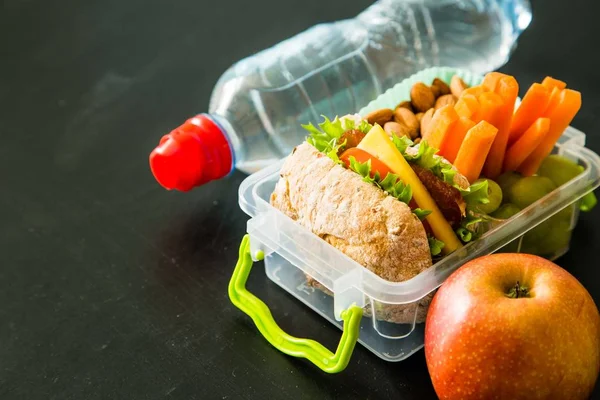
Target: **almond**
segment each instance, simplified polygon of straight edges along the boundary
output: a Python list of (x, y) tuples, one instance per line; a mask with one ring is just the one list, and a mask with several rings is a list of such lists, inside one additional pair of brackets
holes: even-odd
[(394, 121), (400, 123), (401, 123), (407, 127), (409, 131), (411, 137), (417, 134), (419, 129), (420, 124), (418, 120), (413, 112), (405, 108), (397, 108), (394, 113)]
[(415, 111), (419, 112), (423, 112), (433, 107), (435, 102), (435, 97), (430, 87), (421, 82), (416, 82), (411, 89), (410, 95), (412, 104)]
[(419, 138), (421, 137), (417, 138), (414, 140), (414, 144), (419, 144), (421, 142), (421, 138)]
[(440, 96), (451, 93), (450, 92), (450, 86), (445, 82), (439, 78), (435, 78), (431, 84), (432, 88), (434, 86), (438, 88), (440, 92)]
[(400, 136), (405, 136), (410, 137), (409, 129), (403, 124), (398, 122), (391, 121), (386, 123), (385, 122), (384, 129), (388, 134), (391, 138), (393, 132), (396, 136), (402, 137)]
[(431, 108), (425, 112), (421, 120), (420, 130), (421, 136), (424, 136), (425, 132), (426, 132), (429, 125), (430, 124), (433, 117), (434, 112), (434, 108)]
[(422, 118), (424, 114), (425, 113), (422, 112), (415, 114), (416, 117), (419, 122), (421, 122)]
[(456, 97), (459, 97), (462, 92), (469, 87), (466, 84), (458, 75), (454, 75), (451, 80), (450, 86), (450, 90), (452, 94)]
[(391, 120), (394, 114), (394, 110), (387, 108), (375, 110), (366, 115), (365, 118), (370, 124), (378, 124), (382, 126), (387, 122)]
[(413, 109), (412, 105), (410, 101), (403, 101), (397, 105), (396, 108), (396, 109), (401, 108), (405, 108), (411, 111), (413, 111)]
[(441, 91), (440, 88), (434, 85), (430, 86), (430, 87), (433, 93), (435, 98), (437, 98), (441, 95)]
[(456, 97), (452, 94), (445, 94), (447, 95), (440, 96), (436, 101), (435, 106), (435, 110), (436, 110), (446, 105), (450, 105), (453, 106), (455, 105), (457, 101)]

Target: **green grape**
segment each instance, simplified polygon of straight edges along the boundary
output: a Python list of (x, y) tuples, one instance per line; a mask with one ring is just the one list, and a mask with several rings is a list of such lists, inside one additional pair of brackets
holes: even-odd
[[(571, 166), (564, 163), (564, 159), (551, 156), (550, 160), (540, 169), (539, 176), (523, 177), (514, 173), (506, 173), (497, 179), (501, 187), (505, 188), (504, 195), (505, 204), (498, 209), (492, 216), (499, 219), (508, 218), (553, 191), (559, 185), (565, 182), (560, 179), (572, 179), (573, 165), (568, 159)], [(526, 233), (521, 240), (515, 240), (505, 247), (503, 251), (509, 250), (538, 255), (547, 258), (553, 258), (556, 254), (561, 252), (568, 247), (571, 236), (571, 221), (573, 214), (573, 207), (569, 206), (552, 217)], [(560, 171), (562, 168), (569, 171)]]
[(496, 182), (500, 187), (504, 196), (504, 201), (506, 201), (506, 194), (512, 185), (522, 178), (521, 174), (514, 172), (505, 172), (497, 178)]
[(507, 219), (518, 213), (521, 209), (515, 205), (510, 203), (505, 203), (496, 210), (495, 212), (491, 213), (491, 216), (498, 219)]
[(490, 214), (498, 209), (502, 202), (503, 196), (502, 190), (498, 184), (494, 181), (490, 179), (483, 179), (478, 179), (475, 183), (487, 180), (488, 184), (488, 196), (489, 202), (485, 204), (481, 204), (477, 205), (477, 209), (483, 213)]
[[(504, 220), (508, 219), (518, 213), (521, 209), (513, 204), (509, 203), (505, 203), (499, 207), (496, 211), (491, 214), (492, 217), (497, 219)], [(513, 253), (518, 252), (519, 243), (519, 239), (516, 239), (502, 247), (498, 252), (505, 253)]]
[(552, 258), (556, 253), (561, 251), (568, 247), (571, 237), (571, 221), (573, 214), (573, 207), (569, 206), (531, 230), (524, 235), (522, 243), (521, 252), (537, 255), (548, 258)]
[(520, 179), (511, 186), (505, 194), (508, 202), (512, 203), (522, 209), (528, 206), (554, 190), (556, 186), (550, 178), (539, 176), (532, 176), (530, 177), (524, 177)]
[(549, 155), (542, 163), (537, 173), (538, 175), (546, 177), (552, 180), (557, 187), (567, 182), (572, 179), (583, 171), (583, 167), (564, 157), (557, 155)]
[[(542, 176), (548, 177), (558, 186), (562, 185), (580, 174), (584, 169), (583, 167), (565, 157), (557, 155), (549, 155), (542, 163), (537, 173)], [(597, 200), (593, 192), (587, 194), (582, 198), (580, 207), (582, 211), (589, 211), (596, 205)]]

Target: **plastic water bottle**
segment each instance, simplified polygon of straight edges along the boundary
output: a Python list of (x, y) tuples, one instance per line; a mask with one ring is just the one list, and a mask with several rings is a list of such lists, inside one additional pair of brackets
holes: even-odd
[(519, 35), (531, 22), (530, 3), (526, 0), (379, 0), (353, 19), (317, 25), (270, 48), (238, 62), (223, 74), (213, 91), (208, 113), (195, 116), (163, 138), (150, 156), (151, 169), (158, 182), (166, 188), (186, 191), (212, 180), (227, 176), (235, 167), (249, 174), (285, 156), (304, 139), (306, 132), (300, 127), (300, 123), (319, 122), (321, 115), (332, 116), (354, 113), (391, 86), (423, 68), (438, 65), (464, 68), (481, 74), (498, 68), (507, 61)]

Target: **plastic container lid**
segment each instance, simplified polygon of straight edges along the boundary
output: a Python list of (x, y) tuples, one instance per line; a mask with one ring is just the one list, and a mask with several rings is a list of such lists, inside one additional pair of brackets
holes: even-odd
[(207, 182), (225, 177), (233, 170), (233, 156), (231, 147), (224, 132), (207, 114), (199, 114), (161, 138), (159, 145), (151, 153), (149, 159), (150, 167), (155, 178), (162, 186), (169, 190), (175, 189), (181, 191), (188, 191)]

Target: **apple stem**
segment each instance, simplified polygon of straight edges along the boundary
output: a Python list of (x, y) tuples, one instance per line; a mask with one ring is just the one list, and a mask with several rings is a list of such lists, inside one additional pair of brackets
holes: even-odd
[(523, 286), (520, 285), (519, 281), (517, 281), (515, 286), (512, 288), (508, 294), (508, 297), (513, 298), (517, 298), (528, 297), (528, 291), (527, 287)]

